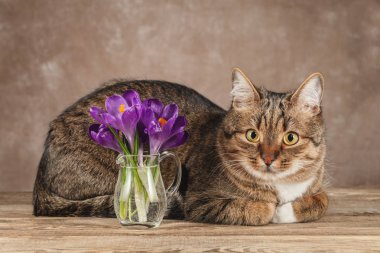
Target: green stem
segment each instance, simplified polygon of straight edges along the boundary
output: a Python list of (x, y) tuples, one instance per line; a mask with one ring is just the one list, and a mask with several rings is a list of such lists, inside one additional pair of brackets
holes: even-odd
[(134, 177), (136, 182), (135, 193), (135, 202), (137, 210), (139, 222), (146, 222), (147, 217), (147, 213), (145, 201), (146, 201), (145, 192), (144, 188), (142, 187), (139, 181), (138, 172), (136, 171), (133, 173), (138, 174)]
[(111, 126), (107, 125), (107, 126), (115, 137), (119, 144), (125, 154), (126, 155), (130, 155), (130, 153), (128, 149), (124, 144), (120, 138), (120, 137), (116, 132)]
[(128, 168), (125, 167), (121, 169), (122, 171), (121, 178), (122, 176), (122, 185), (124, 185), (126, 180), (126, 169)]
[[(136, 155), (138, 155), (139, 143), (139, 139), (138, 132), (136, 131), (134, 139), (134, 155), (138, 156)], [(138, 164), (138, 157), (136, 157), (136, 164)]]
[[(137, 131), (134, 138), (133, 148), (134, 148), (133, 152), (135, 156), (132, 157), (130, 152), (128, 148), (120, 138), (120, 137), (116, 132), (111, 126), (107, 125), (110, 130), (118, 142), (125, 155), (129, 161), (131, 165), (132, 172), (133, 172), (131, 176), (134, 178), (136, 190), (139, 192), (141, 191), (143, 199), (144, 199), (143, 203), (146, 203), (149, 197), (145, 188), (140, 178), (137, 170), (138, 164), (138, 159), (139, 139)], [(123, 201), (120, 202), (120, 215), (122, 219), (125, 219), (127, 215), (126, 210), (126, 204), (128, 205), (128, 217), (131, 222), (132, 218), (137, 211), (137, 209), (132, 212), (132, 191), (127, 202)], [(122, 185), (124, 185), (126, 181), (126, 166), (122, 171)], [(136, 192), (135, 194), (135, 203), (136, 201)]]
[(129, 221), (132, 221), (132, 215), (133, 217), (132, 210), (132, 194), (130, 194), (128, 202), (128, 211)]
[(138, 184), (139, 190), (140, 188), (145, 189), (145, 188), (140, 178), (136, 167), (134, 167), (134, 173), (135, 171), (134, 176), (135, 180), (136, 178), (136, 183)]
[(159, 166), (157, 166), (159, 165), (155, 166), (153, 172), (153, 176), (155, 184), (157, 184), (159, 171)]
[(126, 210), (125, 201), (121, 201), (120, 204), (120, 214), (119, 214), (121, 219), (124, 220), (126, 219), (127, 213), (126, 215)]
[(131, 154), (127, 147), (120, 138), (120, 137), (116, 132), (111, 126), (107, 125), (107, 126), (112, 133), (116, 139), (118, 143), (123, 151), (125, 155), (130, 162), (132, 166), (136, 166), (136, 164), (134, 160), (132, 159)]

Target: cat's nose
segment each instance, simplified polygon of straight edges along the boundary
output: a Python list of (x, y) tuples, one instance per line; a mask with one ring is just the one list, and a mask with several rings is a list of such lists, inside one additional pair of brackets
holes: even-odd
[(263, 158), (264, 162), (267, 166), (270, 166), (272, 163), (274, 159), (275, 158), (269, 155), (268, 156), (264, 156)]
[(269, 166), (273, 163), (274, 159), (275, 161), (276, 159), (279, 154), (279, 150), (274, 146), (268, 146), (264, 144), (260, 148), (261, 157), (266, 165)]

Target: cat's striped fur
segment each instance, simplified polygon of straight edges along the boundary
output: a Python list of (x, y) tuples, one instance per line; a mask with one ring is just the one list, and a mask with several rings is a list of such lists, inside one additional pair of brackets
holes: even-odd
[[(170, 207), (167, 216), (202, 222), (247, 225), (261, 225), (269, 223), (300, 222), (315, 220), (321, 217), (327, 209), (328, 199), (322, 188), (325, 151), (324, 128), (320, 104), (322, 96), (323, 80), (321, 74), (315, 74), (308, 78), (295, 92), (275, 93), (262, 89), (258, 90), (239, 69), (235, 69), (233, 73), (232, 107), (226, 112), (193, 90), (177, 84), (158, 81), (120, 81), (102, 88), (83, 98), (70, 107), (52, 122), (39, 168), (34, 190), (34, 215), (75, 216), (114, 216), (112, 196), (116, 179), (115, 152), (104, 149), (92, 142), (87, 136), (87, 127), (93, 122), (88, 115), (90, 105), (102, 105), (106, 97), (114, 93), (121, 93), (127, 89), (136, 89), (143, 98), (156, 97), (166, 103), (173, 101), (179, 105), (181, 114), (185, 115), (189, 123), (190, 142), (174, 151), (180, 156), (184, 171), (179, 193), (175, 196), (170, 196)], [(283, 135), (291, 130), (299, 135), (299, 142), (292, 146), (283, 145)], [(161, 167), (165, 183), (172, 181), (173, 169), (169, 163)], [(260, 141), (255, 143), (248, 141), (246, 135), (249, 129), (255, 129), (260, 136)], [(270, 156), (272, 160), (269, 167), (263, 162)]]

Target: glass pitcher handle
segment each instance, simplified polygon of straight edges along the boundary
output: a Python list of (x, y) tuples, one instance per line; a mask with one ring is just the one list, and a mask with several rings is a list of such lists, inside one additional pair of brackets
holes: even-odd
[(171, 185), (166, 189), (167, 194), (171, 194), (175, 193), (178, 189), (181, 181), (182, 175), (182, 173), (181, 162), (177, 155), (171, 152), (165, 151), (163, 152), (162, 152), (160, 156), (159, 163), (166, 158), (170, 157), (174, 158), (177, 168), (177, 173)]

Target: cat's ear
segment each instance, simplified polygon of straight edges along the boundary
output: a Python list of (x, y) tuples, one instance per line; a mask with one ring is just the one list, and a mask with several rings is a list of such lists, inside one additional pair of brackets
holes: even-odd
[(232, 107), (236, 109), (243, 108), (251, 105), (260, 100), (260, 94), (252, 83), (246, 76), (239, 68), (234, 68), (232, 72), (232, 83), (233, 85), (231, 93), (232, 97)]
[(317, 114), (322, 110), (320, 109), (322, 100), (324, 84), (324, 80), (321, 73), (314, 73), (309, 76), (300, 86), (293, 94), (291, 97), (291, 102), (297, 106), (303, 111), (315, 115)]

